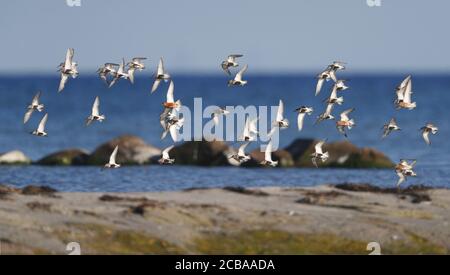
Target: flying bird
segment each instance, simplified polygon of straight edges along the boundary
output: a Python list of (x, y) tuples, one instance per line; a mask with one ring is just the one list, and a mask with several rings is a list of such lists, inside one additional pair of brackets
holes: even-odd
[(247, 71), (248, 67), (248, 65), (246, 65), (235, 75), (234, 79), (229, 80), (228, 82), (228, 86), (243, 86), (247, 84), (247, 80), (243, 80), (242, 78), (243, 74)]
[(179, 100), (175, 101), (174, 98), (174, 84), (173, 80), (171, 80), (167, 91), (166, 98), (166, 102), (162, 103), (165, 108), (172, 109), (176, 108), (178, 111), (181, 106), (181, 101)]
[(25, 113), (23, 122), (24, 124), (28, 122), (28, 121), (31, 117), (32, 113), (36, 110), (39, 112), (42, 112), (44, 108), (44, 105), (39, 102), (41, 94), (41, 93), (39, 90), (36, 95), (33, 97), (32, 102), (28, 105), (26, 113)]
[(336, 89), (338, 91), (343, 91), (348, 89), (349, 87), (345, 85), (346, 80), (337, 80), (334, 85), (333, 89)]
[(224, 72), (231, 76), (231, 73), (229, 69), (231, 67), (238, 67), (239, 64), (237, 63), (236, 59), (241, 57), (244, 55), (240, 54), (232, 54), (227, 57), (227, 60), (223, 61), (221, 64), (221, 66)]
[(180, 139), (179, 134), (179, 130), (183, 127), (184, 121), (184, 116), (183, 118), (179, 118), (179, 117), (176, 110), (174, 108), (166, 120), (165, 124), (165, 128), (161, 136), (161, 139), (164, 139), (167, 135), (169, 132), (174, 142), (178, 142)]
[(430, 133), (434, 135), (437, 134), (438, 130), (438, 127), (431, 123), (428, 123), (423, 127), (419, 129), (422, 131), (422, 136), (425, 142), (429, 145), (431, 145), (431, 140), (430, 142), (429, 135)]
[(86, 126), (89, 126), (93, 121), (97, 121), (102, 122), (105, 118), (105, 116), (104, 115), (100, 115), (99, 110), (100, 100), (99, 102), (99, 97), (97, 96), (94, 101), (91, 114), (86, 120)]
[(118, 151), (118, 146), (117, 144), (111, 155), (108, 163), (104, 165), (104, 168), (118, 168), (122, 165), (116, 163), (116, 159)]
[(162, 80), (164, 80), (166, 82), (170, 79), (170, 75), (165, 71), (164, 67), (163, 58), (161, 57), (158, 64), (154, 82), (152, 86), (151, 93), (155, 92), (157, 89), (161, 81)]
[(131, 61), (127, 63), (128, 68), (127, 72), (129, 79), (132, 84), (134, 84), (134, 73), (136, 70), (141, 71), (145, 69), (145, 66), (143, 62), (141, 61), (148, 59), (144, 57), (134, 57)]
[(33, 135), (40, 136), (47, 136), (49, 135), (45, 132), (45, 128), (48, 118), (48, 114), (46, 113), (41, 120), (39, 124), (37, 129), (30, 133)]
[(108, 75), (114, 75), (116, 72), (116, 67), (119, 67), (119, 64), (111, 63), (105, 63), (104, 65), (97, 70), (97, 73), (102, 80), (109, 86), (110, 83), (108, 81)]
[(322, 162), (323, 163), (327, 161), (329, 157), (329, 153), (327, 152), (324, 153), (322, 148), (323, 144), (324, 146), (325, 140), (322, 140), (317, 143), (314, 148), (315, 150), (315, 152), (310, 155), (312, 162), (317, 169), (318, 167), (317, 160), (321, 160)]
[(214, 124), (216, 127), (219, 123), (221, 115), (222, 116), (228, 115), (231, 112), (223, 108), (219, 108), (214, 111), (213, 110), (212, 116)]
[(350, 131), (355, 124), (354, 119), (350, 119), (348, 115), (352, 112), (353, 112), (355, 108), (351, 108), (344, 111), (340, 114), (340, 120), (336, 122), (336, 127), (340, 133), (347, 137), (347, 132), (346, 134), (345, 128), (348, 128)]
[(249, 117), (246, 117), (245, 123), (242, 136), (241, 139), (243, 141), (255, 141), (258, 135), (257, 124), (258, 118), (256, 118), (252, 120), (251, 121)]
[(331, 102), (332, 104), (337, 103), (338, 105), (342, 105), (344, 101), (344, 98), (342, 96), (340, 97), (337, 96), (338, 87), (335, 85), (334, 85), (331, 93), (329, 98), (325, 100), (325, 102), (330, 104)]
[(109, 85), (109, 89), (110, 88), (120, 79), (129, 79), (129, 76), (125, 70), (125, 61), (123, 58), (122, 61), (117, 71), (111, 73), (113, 77)]
[(298, 130), (301, 131), (303, 127), (304, 119), (306, 114), (311, 115), (313, 111), (313, 108), (311, 107), (302, 106), (298, 108), (294, 111), (298, 113), (297, 118), (297, 122)]
[(411, 77), (407, 77), (402, 83), (406, 81), (403, 88), (400, 87), (404, 84), (402, 84), (398, 87), (396, 91), (397, 97), (396, 101), (395, 99), (395, 104), (397, 109), (403, 109), (412, 110), (416, 108), (417, 106), (416, 102), (412, 102), (411, 96), (412, 94), (412, 81)]
[(174, 145), (171, 145), (162, 151), (162, 157), (158, 160), (159, 164), (173, 164), (175, 160), (176, 159), (171, 159), (169, 155), (170, 149), (171, 151), (174, 147)]
[(383, 134), (382, 138), (386, 138), (392, 131), (402, 130), (401, 129), (398, 125), (395, 118), (391, 118), (391, 119), (388, 123), (383, 126)]
[(289, 121), (285, 118), (284, 117), (284, 104), (282, 100), (280, 98), (276, 118), (277, 119), (273, 122), (273, 126), (277, 127), (281, 129), (287, 128), (289, 125)]
[(329, 81), (332, 77), (331, 70), (327, 68), (327, 69), (322, 72), (316, 76), (317, 80), (315, 95), (316, 97), (320, 92), (322, 88), (325, 81)]
[(251, 159), (249, 155), (246, 155), (245, 150), (246, 147), (248, 146), (249, 142), (245, 142), (247, 143), (243, 143), (239, 148), (237, 154), (234, 154), (229, 157), (239, 162), (239, 163), (243, 163), (248, 161)]
[(413, 169), (417, 161), (413, 159), (411, 163), (410, 164), (407, 160), (401, 159), (399, 163), (395, 166), (395, 171), (399, 179), (397, 183), (397, 187), (399, 187), (401, 183), (402, 183), (407, 180), (408, 175), (409, 176), (414, 177), (418, 176), (417, 175)]
[(267, 145), (265, 151), (265, 158), (260, 164), (264, 166), (269, 166), (274, 167), (278, 165), (278, 161), (273, 161), (272, 158), (272, 150), (273, 145), (272, 144), (272, 140), (270, 140), (270, 141)]
[(332, 114), (332, 110), (334, 106), (334, 103), (328, 103), (326, 108), (325, 112), (318, 116), (317, 120), (316, 120), (315, 124), (317, 124), (323, 121), (324, 120), (334, 120), (335, 118)]
[(58, 66), (59, 70), (61, 74), (61, 78), (58, 90), (58, 92), (61, 92), (64, 88), (67, 81), (70, 75), (72, 78), (76, 78), (78, 76), (77, 63), (73, 62), (74, 50), (73, 48), (69, 48), (66, 53), (65, 61)]

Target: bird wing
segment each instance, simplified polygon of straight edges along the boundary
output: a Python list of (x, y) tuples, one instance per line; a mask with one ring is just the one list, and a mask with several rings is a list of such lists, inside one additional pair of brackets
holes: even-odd
[(350, 120), (348, 116), (352, 111), (354, 111), (355, 108), (351, 108), (349, 109), (348, 109), (344, 111), (340, 114), (341, 121), (348, 121)]
[(397, 123), (395, 118), (391, 118), (390, 123), (389, 121), (389, 125), (392, 125), (397, 126)]
[(43, 132), (45, 131), (45, 127), (48, 119), (48, 114), (46, 113), (39, 123), (37, 131), (39, 132)]
[(134, 68), (130, 68), (127, 70), (127, 74), (129, 79), (132, 85), (133, 83), (134, 85), (134, 74), (135, 70)]
[(110, 154), (109, 164), (116, 164), (116, 158), (118, 151), (118, 145), (116, 145), (116, 146), (111, 155)]
[(249, 137), (250, 135), (250, 124), (248, 116), (245, 121), (245, 123), (242, 136), (243, 140), (245, 137)]
[(161, 57), (158, 64), (157, 71), (157, 75), (163, 75), (164, 73), (164, 69), (163, 58)]
[(271, 141), (267, 144), (265, 152), (265, 160), (269, 162), (272, 162), (272, 156), (271, 158), (272, 148), (272, 141)]
[(331, 115), (334, 104), (335, 103), (329, 103), (329, 105), (328, 103), (324, 114), (327, 115)]
[(151, 93), (155, 92), (157, 89), (161, 81), (160, 79), (155, 79), (155, 80), (152, 86)]
[(322, 88), (323, 84), (325, 80), (326, 79), (320, 78), (319, 78), (317, 82), (315, 94), (316, 97), (319, 94)]
[(407, 103), (411, 103), (412, 86), (412, 82), (413, 81), (409, 80), (406, 85), (404, 89), (403, 101)]
[(315, 146), (315, 152), (318, 154), (323, 154), (323, 152), (322, 147), (325, 142), (326, 141), (319, 141)]
[(329, 73), (331, 79), (335, 82), (337, 82), (337, 78), (335, 72), (336, 71), (330, 70)]
[(228, 56), (227, 60), (230, 62), (235, 62), (235, 59), (244, 56), (241, 54), (232, 54)]
[(422, 132), (422, 135), (425, 142), (429, 145), (431, 144), (431, 142), (429, 138), (429, 131), (425, 130)]
[(298, 130), (301, 131), (303, 127), (304, 117), (305, 117), (305, 113), (299, 113), (297, 117)]
[(249, 142), (243, 144), (239, 147), (238, 152), (238, 156), (240, 156), (245, 157), (246, 156), (245, 153), (245, 148), (248, 146)]
[(276, 121), (281, 121), (285, 118), (283, 117), (284, 111), (284, 104), (282, 100), (280, 98), (279, 103), (279, 104), (277, 112)]
[(396, 170), (396, 173), (399, 178), (398, 182), (397, 183), (397, 187), (406, 180), (406, 178), (402, 171), (400, 170)]
[(172, 138), (174, 142), (178, 142), (179, 140), (179, 130), (176, 125), (172, 125), (169, 127), (169, 131)]
[(163, 159), (170, 159), (169, 152), (173, 147), (174, 149), (174, 145), (172, 145), (163, 150), (162, 155)]
[(213, 114), (213, 120), (215, 126), (216, 124), (216, 127), (219, 123), (219, 117), (220, 115), (216, 113)]
[(72, 67), (72, 60), (74, 52), (74, 49), (70, 48), (69, 48), (66, 53), (66, 55), (64, 65), (64, 70), (70, 70)]
[(316, 168), (318, 168), (317, 159), (314, 157), (312, 157), (311, 160), (313, 164)]
[(248, 67), (247, 63), (236, 75), (235, 77), (235, 81), (242, 81), (242, 77), (245, 72), (247, 71)]
[(407, 83), (410, 81), (411, 77), (411, 75), (408, 75), (401, 83), (398, 87), (398, 89), (402, 89), (406, 87)]
[(231, 76), (231, 73), (226, 63), (222, 63), (221, 66), (223, 70), (227, 75)]
[(61, 78), (58, 90), (58, 92), (61, 92), (63, 90), (68, 79), (68, 75), (63, 73), (61, 73)]
[(166, 102), (170, 103), (174, 103), (174, 83), (171, 79), (169, 87), (167, 91), (166, 100)]
[(41, 95), (41, 93), (39, 90), (36, 95), (33, 97), (32, 101), (32, 105), (37, 105), (39, 104), (39, 100)]
[(100, 103), (99, 101), (99, 97), (97, 96), (94, 101), (92, 108), (92, 116), (99, 116), (99, 107)]
[(24, 117), (23, 122), (24, 124), (28, 122), (28, 121), (31, 117), (32, 114), (34, 110), (33, 108), (29, 108), (25, 114)]
[(256, 118), (252, 120), (251, 120), (249, 124), (249, 130), (251, 133), (258, 134), (257, 126), (257, 122), (259, 119), (260, 118)]

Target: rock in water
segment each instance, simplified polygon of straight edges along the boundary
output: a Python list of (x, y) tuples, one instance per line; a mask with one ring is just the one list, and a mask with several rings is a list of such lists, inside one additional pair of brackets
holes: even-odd
[(23, 152), (16, 150), (12, 151), (11, 151), (1, 154), (0, 155), (0, 164), (6, 164), (10, 165), (17, 164), (29, 164), (31, 163), (31, 159), (26, 156)]
[(79, 149), (68, 149), (66, 150), (60, 151), (46, 156), (38, 161), (37, 164), (42, 165), (82, 165), (86, 164), (89, 155), (86, 151)]
[(209, 142), (204, 140), (202, 141), (192, 141), (186, 142), (172, 149), (170, 153), (170, 157), (175, 158), (175, 164), (189, 165), (210, 166), (221, 166), (230, 165), (228, 160), (228, 156), (232, 150), (225, 142), (221, 141), (213, 141)]
[[(329, 152), (330, 157), (327, 162), (319, 165), (321, 167), (331, 167), (354, 168), (392, 168), (394, 165), (392, 161), (385, 155), (381, 152), (372, 148), (359, 148), (347, 141), (339, 141), (337, 142), (329, 143), (324, 145), (323, 150)], [(314, 146), (319, 140), (303, 139), (297, 139), (285, 149), (292, 154), (296, 166), (301, 167), (314, 167), (309, 156), (314, 152)]]
[(147, 144), (145, 141), (138, 137), (130, 135), (123, 135), (107, 142), (101, 145), (97, 148), (94, 151), (87, 159), (87, 164), (94, 165), (103, 165), (109, 161), (109, 158), (116, 145), (119, 145), (119, 149), (117, 157), (117, 163), (124, 165), (137, 165), (150, 163), (150, 159), (161, 155), (161, 150), (157, 148)]
[[(277, 150), (273, 152), (272, 153), (272, 158), (274, 161), (278, 161), (278, 166), (276, 167), (293, 167), (294, 165), (294, 161), (291, 154), (288, 151), (284, 150)], [(247, 162), (242, 164), (243, 167), (262, 167), (260, 163), (265, 159), (265, 152), (261, 152), (260, 149), (253, 150), (250, 154), (251, 159)]]

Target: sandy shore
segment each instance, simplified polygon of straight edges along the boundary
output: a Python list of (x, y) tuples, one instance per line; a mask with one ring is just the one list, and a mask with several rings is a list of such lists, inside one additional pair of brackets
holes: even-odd
[(379, 242), (382, 254), (411, 254), (450, 253), (450, 190), (440, 189), (403, 191), (369, 190), (328, 186), (308, 188), (198, 189), (174, 192), (140, 193), (54, 193), (49, 190), (18, 190), (4, 187), (0, 188), (0, 238), (2, 254), (67, 254), (66, 245), (72, 241), (80, 244), (82, 254), (120, 254), (124, 253), (153, 254), (302, 254), (320, 253), (333, 254), (337, 253), (368, 254), (366, 247), (369, 242)]

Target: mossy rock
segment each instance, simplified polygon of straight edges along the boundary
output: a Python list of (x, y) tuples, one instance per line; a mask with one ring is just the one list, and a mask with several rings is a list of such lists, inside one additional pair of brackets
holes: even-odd
[(42, 165), (53, 165), (55, 166), (60, 165), (64, 166), (75, 165), (85, 165), (88, 157), (88, 153), (84, 150), (80, 149), (68, 149), (53, 153), (37, 161), (37, 164)]

